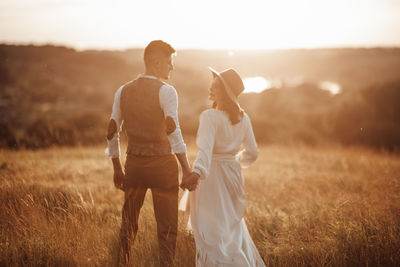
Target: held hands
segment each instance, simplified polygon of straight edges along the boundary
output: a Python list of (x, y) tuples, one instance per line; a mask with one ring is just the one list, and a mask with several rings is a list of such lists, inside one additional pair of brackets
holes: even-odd
[(114, 174), (113, 178), (114, 184), (116, 188), (121, 190), (124, 191), (124, 180), (125, 176), (122, 170), (123, 169), (116, 169), (118, 170), (114, 170)]
[(180, 186), (183, 190), (187, 189), (190, 191), (194, 191), (197, 187), (199, 182), (199, 178), (200, 176), (195, 172), (189, 172), (185, 174), (184, 173)]

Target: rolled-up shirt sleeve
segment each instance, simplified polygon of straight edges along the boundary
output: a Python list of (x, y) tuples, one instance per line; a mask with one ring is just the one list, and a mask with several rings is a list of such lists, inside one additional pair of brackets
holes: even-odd
[(119, 134), (121, 130), (122, 121), (122, 117), (120, 105), (120, 99), (123, 86), (121, 86), (116, 92), (115, 94), (112, 112), (110, 119), (112, 119), (116, 122), (117, 130), (111, 140), (107, 140), (107, 145), (108, 145), (105, 151), (106, 156), (113, 158), (121, 157), (120, 156), (120, 145)]
[(183, 139), (179, 123), (178, 116), (178, 99), (177, 94), (175, 88), (169, 85), (164, 84), (160, 89), (159, 94), (159, 102), (164, 114), (166, 120), (168, 117), (172, 118), (175, 125), (175, 130), (169, 133), (168, 137), (173, 153), (177, 154), (186, 152), (186, 146)]

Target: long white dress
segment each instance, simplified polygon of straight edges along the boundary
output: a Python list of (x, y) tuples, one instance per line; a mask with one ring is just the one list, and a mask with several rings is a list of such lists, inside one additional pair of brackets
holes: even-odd
[(190, 210), (189, 227), (193, 230), (196, 246), (196, 266), (210, 267), (215, 266), (243, 267), (248, 266), (265, 266), (249, 233), (243, 217), (245, 212), (246, 204), (243, 179), (241, 167), (247, 167), (257, 159), (258, 150), (249, 117), (246, 113), (238, 124), (232, 125), (227, 114), (222, 111), (214, 109), (208, 109), (201, 114), (197, 140), (199, 151), (193, 167), (196, 172), (200, 173), (200, 183), (196, 190), (189, 194)]

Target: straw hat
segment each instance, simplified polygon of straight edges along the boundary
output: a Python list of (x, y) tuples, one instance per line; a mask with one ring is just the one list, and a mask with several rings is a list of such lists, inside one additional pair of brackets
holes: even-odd
[(239, 105), (238, 100), (238, 96), (243, 92), (244, 88), (243, 82), (239, 74), (235, 70), (231, 68), (225, 70), (220, 73), (210, 67), (208, 67), (211, 72), (213, 73), (214, 77), (219, 77), (223, 84), (228, 96), (235, 104)]

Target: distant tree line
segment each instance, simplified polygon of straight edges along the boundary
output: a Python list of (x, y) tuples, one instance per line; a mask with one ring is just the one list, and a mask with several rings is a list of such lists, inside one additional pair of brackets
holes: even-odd
[[(114, 93), (121, 84), (134, 78), (142, 71), (140, 50), (120, 52), (98, 51), (87, 51), (79, 52), (65, 47), (43, 46), (45, 47), (0, 45), (0, 128), (0, 148), (39, 148), (68, 145), (68, 146), (105, 143), (105, 132), (112, 105)], [(386, 80), (355, 88), (343, 87), (342, 93), (335, 95), (320, 89), (316, 80), (300, 84), (269, 89), (259, 94), (244, 94), (240, 98), (241, 105), (251, 117), (257, 140), (261, 143), (301, 143), (312, 145), (335, 143), (346, 145), (360, 145), (397, 151), (400, 147), (400, 74), (376, 73), (376, 67), (370, 74), (378, 77), (382, 74)], [(198, 66), (200, 61), (211, 62), (217, 54), (210, 52), (210, 59), (205, 55), (193, 52), (198, 61), (189, 60), (177, 62), (171, 81), (178, 91), (180, 104), (180, 121), (184, 136), (194, 137), (197, 131), (199, 114), (210, 105), (207, 100), (210, 75), (207, 70)], [(371, 52), (382, 53), (386, 58), (391, 53), (398, 56), (400, 49), (388, 50), (355, 51), (353, 56), (365, 60), (363, 56)], [(234, 61), (231, 65), (239, 70), (246, 69), (246, 65)], [(347, 75), (339, 71), (335, 75), (346, 76), (346, 80), (351, 80), (351, 72)], [(340, 69), (340, 61), (335, 57), (336, 69)], [(378, 65), (382, 70), (385, 66), (381, 61)], [(190, 59), (190, 51), (183, 55)], [(322, 72), (329, 74), (329, 67)], [(334, 52), (328, 51), (331, 59)], [(286, 54), (280, 52), (284, 57), (291, 58)], [(390, 61), (389, 67), (396, 63)], [(356, 83), (356, 77), (352, 83)]]
[(334, 121), (333, 135), (340, 141), (345, 144), (358, 144), (380, 148), (386, 148), (391, 150), (400, 148), (400, 80), (372, 86), (360, 91), (355, 95), (343, 101), (337, 111)]

